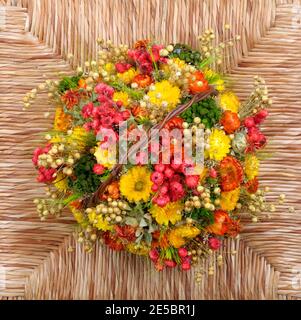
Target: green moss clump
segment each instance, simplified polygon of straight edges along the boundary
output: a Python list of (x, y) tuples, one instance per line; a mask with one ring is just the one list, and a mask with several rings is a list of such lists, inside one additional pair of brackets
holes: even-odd
[[(216, 100), (211, 97), (206, 99), (199, 102), (195, 103), (187, 110), (181, 114), (181, 117), (188, 123), (193, 123), (193, 121), (195, 117), (199, 117), (206, 128), (210, 129), (211, 128), (220, 121), (221, 115), (222, 117), (222, 112), (221, 108), (217, 105)], [(186, 98), (182, 100), (182, 104), (188, 102), (190, 98)]]

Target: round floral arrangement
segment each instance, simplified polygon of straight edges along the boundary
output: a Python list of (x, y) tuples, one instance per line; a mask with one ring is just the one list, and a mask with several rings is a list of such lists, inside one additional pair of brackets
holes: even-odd
[[(131, 49), (125, 45), (114, 46), (111, 42), (98, 41), (99, 55), (97, 60), (86, 62), (84, 68), (79, 67), (75, 75), (65, 76), (57, 81), (48, 80), (32, 91), (24, 98), (26, 108), (30, 106), (38, 91), (48, 90), (48, 96), (54, 111), (54, 129), (45, 134), (46, 144), (34, 151), (33, 162), (38, 172), (38, 181), (47, 184), (47, 198), (34, 200), (39, 215), (43, 220), (50, 214), (59, 215), (66, 206), (71, 210), (77, 223), (78, 241), (83, 243), (87, 251), (91, 251), (95, 242), (100, 241), (115, 251), (123, 250), (150, 258), (157, 270), (179, 266), (183, 270), (188, 270), (207, 256), (217, 252), (225, 237), (237, 237), (241, 229), (241, 213), (249, 213), (254, 223), (262, 212), (271, 212), (275, 210), (275, 206), (266, 202), (265, 195), (269, 188), (259, 188), (258, 175), (260, 150), (266, 146), (267, 139), (259, 128), (268, 115), (267, 107), (271, 104), (264, 80), (255, 76), (254, 89), (246, 101), (241, 102), (235, 94), (227, 88), (227, 81), (224, 75), (218, 72), (223, 59), (222, 52), (225, 47), (233, 45), (233, 40), (213, 46), (214, 34), (208, 30), (200, 39), (200, 50), (194, 50), (184, 44), (171, 44), (166, 46), (147, 40), (138, 41)], [(155, 144), (151, 133), (153, 129), (165, 132)], [(201, 149), (194, 150), (201, 142), (203, 148), (202, 163), (195, 161)], [(188, 141), (192, 151), (189, 156), (183, 156)], [(166, 138), (174, 129), (180, 134), (175, 138)], [(218, 265), (222, 265), (222, 256), (216, 255)], [(214, 274), (211, 266), (208, 274)]]

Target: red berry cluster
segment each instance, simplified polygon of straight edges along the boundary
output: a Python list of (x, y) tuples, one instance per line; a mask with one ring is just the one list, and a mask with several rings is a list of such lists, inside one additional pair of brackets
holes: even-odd
[(266, 137), (265, 136), (260, 130), (258, 126), (263, 123), (264, 119), (265, 120), (268, 115), (268, 111), (265, 109), (260, 110), (255, 116), (249, 117), (248, 117), (244, 120), (244, 124), (247, 129), (247, 140), (249, 145), (246, 151), (247, 152), (252, 152), (256, 150), (256, 149), (260, 149), (264, 147), (267, 141)]
[(84, 119), (90, 119), (92, 120), (84, 124), (84, 127), (87, 131), (94, 130), (96, 135), (101, 128), (111, 129), (114, 125), (118, 125), (119, 123), (128, 119), (131, 115), (129, 110), (121, 110), (122, 103), (118, 102), (116, 104), (113, 100), (114, 89), (111, 87), (103, 83), (99, 83), (95, 88), (95, 91), (98, 95), (97, 99), (100, 104), (98, 107), (91, 102), (84, 106), (81, 113)]
[(185, 186), (190, 189), (194, 189), (197, 188), (199, 181), (199, 175), (186, 175), (186, 170), (190, 165), (185, 163), (179, 164), (172, 163), (171, 165), (165, 164), (158, 164), (154, 166), (155, 171), (151, 174), (151, 181), (153, 182), (152, 191), (157, 192), (157, 195), (153, 199), (153, 203), (157, 204), (158, 206), (163, 207), (170, 202), (174, 202), (179, 200), (183, 198), (186, 193)]

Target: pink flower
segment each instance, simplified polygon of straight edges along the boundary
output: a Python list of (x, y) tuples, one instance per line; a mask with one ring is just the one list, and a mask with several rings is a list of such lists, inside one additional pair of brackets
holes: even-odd
[(157, 249), (153, 249), (149, 251), (149, 256), (151, 260), (155, 262), (157, 261), (159, 257), (159, 253)]
[(208, 241), (208, 242), (210, 249), (214, 250), (218, 250), (219, 249), (221, 245), (221, 241), (219, 239), (215, 238), (210, 238)]
[(98, 175), (102, 175), (105, 171), (105, 167), (103, 165), (99, 164), (95, 164), (93, 168), (93, 172)]
[(131, 64), (125, 63), (117, 63), (116, 62), (115, 67), (118, 73), (123, 73), (129, 70), (132, 66)]
[(37, 181), (39, 182), (48, 183), (46, 182), (51, 182), (55, 180), (55, 176), (56, 170), (51, 168), (49, 169), (44, 168), (46, 167), (40, 167), (38, 173)]
[(169, 196), (165, 195), (161, 195), (159, 196), (158, 196), (154, 198), (153, 197), (153, 202), (159, 206), (159, 207), (163, 207), (167, 205), (170, 201), (170, 200)]
[(188, 188), (192, 189), (197, 188), (199, 181), (199, 176), (186, 176), (185, 178), (185, 182)]
[(164, 177), (162, 173), (160, 172), (155, 171), (155, 173), (154, 171), (151, 175), (151, 181), (156, 184), (159, 185), (161, 185), (163, 183), (164, 179)]
[(188, 250), (185, 248), (179, 248), (178, 251), (178, 253), (181, 258), (185, 258), (188, 254)]
[(111, 87), (104, 83), (100, 83), (96, 85), (95, 90), (96, 93), (101, 95), (101, 94), (110, 98), (112, 98), (114, 93), (114, 89)]

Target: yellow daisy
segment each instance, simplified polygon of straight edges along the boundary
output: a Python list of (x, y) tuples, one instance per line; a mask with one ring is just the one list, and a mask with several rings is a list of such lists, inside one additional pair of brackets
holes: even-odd
[(238, 188), (234, 190), (229, 192), (222, 192), (221, 194), (220, 205), (222, 209), (226, 211), (230, 211), (234, 210), (239, 199), (240, 193), (240, 188)]
[(124, 107), (125, 107), (129, 106), (130, 102), (129, 95), (127, 93), (123, 92), (115, 92), (113, 96), (113, 100), (116, 102), (120, 101), (122, 102)]
[(89, 222), (95, 227), (99, 230), (106, 231), (112, 231), (113, 229), (113, 228), (103, 216), (99, 214), (99, 216), (96, 212), (94, 208), (88, 215)]
[(257, 157), (255, 155), (249, 154), (248, 154), (245, 159), (245, 173), (248, 179), (248, 180), (252, 180), (257, 176), (258, 176), (259, 165), (259, 161)]
[(172, 86), (169, 81), (165, 80), (162, 81), (157, 83), (153, 86), (153, 90), (149, 91), (148, 93), (149, 101), (154, 105), (166, 108), (169, 111), (175, 108), (180, 102), (180, 96), (181, 92), (179, 88), (176, 86)]
[(169, 223), (174, 224), (182, 219), (182, 215), (181, 213), (183, 209), (183, 205), (179, 202), (170, 202), (164, 207), (160, 207), (156, 205), (155, 205), (149, 210), (152, 215), (156, 220), (158, 224), (161, 224), (168, 225)]
[(226, 92), (220, 95), (220, 104), (223, 109), (226, 110), (233, 111), (231, 112), (237, 113), (239, 110), (240, 106), (240, 102), (237, 96), (232, 92)]
[(183, 225), (177, 227), (173, 229), (169, 232), (168, 237), (169, 242), (173, 247), (178, 248), (184, 246), (188, 239), (189, 240), (195, 238), (196, 236), (200, 234), (200, 230), (197, 228), (193, 226), (189, 225)]
[(123, 73), (117, 73), (117, 75), (118, 79), (119, 79), (126, 84), (130, 84), (134, 78), (138, 73), (134, 68), (130, 68), (130, 69)]
[(217, 129), (213, 129), (209, 137), (209, 141), (208, 142), (210, 147), (209, 150), (206, 150), (206, 156), (213, 160), (219, 161), (221, 160), (229, 153), (230, 149), (230, 145), (231, 141), (229, 137), (227, 136), (223, 130)]
[(113, 167), (116, 163), (116, 159), (114, 155), (113, 154), (109, 154), (109, 150), (105, 149), (103, 149), (100, 147), (100, 143), (99, 143), (95, 153), (94, 154), (98, 164), (100, 164), (109, 169), (112, 169)]
[(121, 194), (125, 197), (131, 202), (137, 202), (142, 201), (147, 202), (151, 194), (152, 183), (150, 179), (151, 173), (146, 167), (138, 166), (137, 167), (133, 167), (126, 173), (121, 177), (120, 182), (120, 190)]

